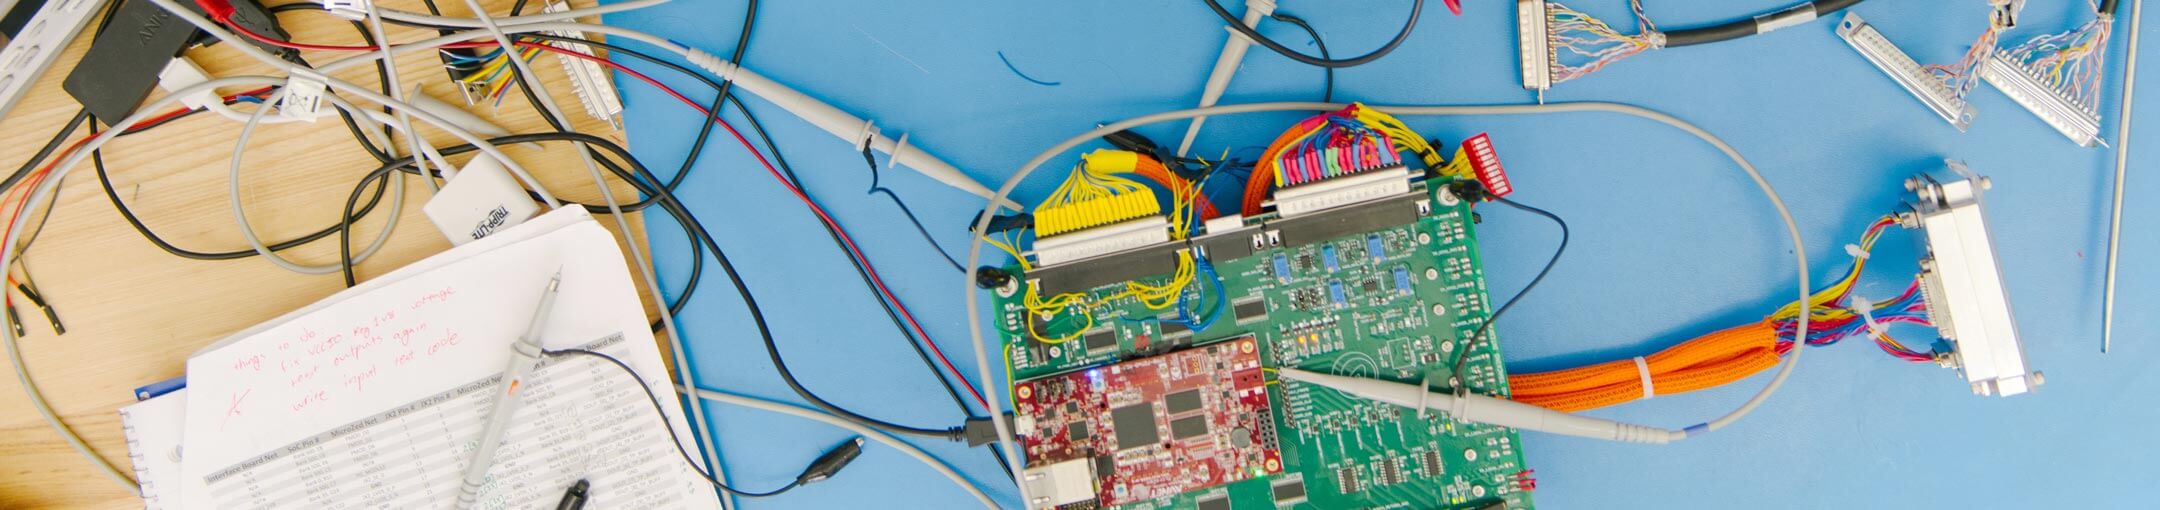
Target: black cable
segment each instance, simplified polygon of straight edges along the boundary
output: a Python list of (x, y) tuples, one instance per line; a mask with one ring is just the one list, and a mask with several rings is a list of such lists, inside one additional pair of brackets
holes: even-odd
[(605, 360), (633, 378), (648, 398), (655, 412), (660, 418), (670, 437), (670, 443), (674, 445), (684, 462), (695, 472), (716, 488), (738, 496), (752, 498), (767, 497), (780, 494), (800, 486), (800, 480), (791, 482), (779, 488), (763, 492), (748, 492), (731, 487), (715, 478), (710, 472), (699, 467), (688, 452), (673, 426), (668, 425), (664, 409), (655, 393), (644, 379), (625, 363), (613, 356), (585, 349), (543, 350), (545, 354), (552, 357), (579, 355), (595, 357)]
[(966, 273), (966, 269), (941, 246), (902, 199), (889, 189), (880, 185), (880, 171), (870, 148), (866, 144), (861, 152), (870, 171), (871, 179), (871, 186), (867, 194), (875, 195), (882, 193), (902, 212), (904, 216), (914, 227), (925, 241), (936, 252), (958, 272)]
[[(852, 257), (847, 257), (858, 278), (878, 302), (893, 326), (899, 331), (927, 369), (932, 371), (963, 413), (975, 418), (954, 385), (929, 357), (928, 353), (904, 322), (893, 305), (877, 293), (866, 267)], [(728, 101), (745, 120), (775, 165), (789, 182), (797, 186), (814, 204), (818, 199), (801, 184), (801, 180), (783, 154), (776, 146), (761, 122), (735, 96), (728, 96)], [(612, 55), (629, 56), (682, 74), (699, 81), (716, 90), (720, 89), (723, 84), (686, 67), (631, 49), (599, 41), (588, 41), (539, 33), (524, 34), (531, 38), (546, 40), (578, 42), (609, 50)], [(835, 246), (844, 250), (845, 246), (836, 230), (822, 222), (818, 222)], [(1000, 460), (999, 465), (1010, 474), (1010, 468)]]
[(1472, 350), (1481, 342), (1485, 341), (1494, 323), (1523, 297), (1538, 286), (1556, 265), (1566, 250), (1570, 236), (1569, 228), (1563, 219), (1551, 212), (1498, 197), (1491, 197), (1493, 201), (1520, 210), (1544, 217), (1554, 222), (1560, 228), (1561, 234), (1559, 245), (1552, 256), (1535, 277), (1520, 291), (1504, 303), (1466, 340), (1456, 357), (1450, 377), (1457, 377), (1456, 392), (1459, 396), (1468, 392), (1469, 379), (1463, 376), (1463, 370)]
[[(919, 360), (937, 379), (957, 408), (972, 420), (981, 418), (973, 414), (955, 385), (932, 360), (922, 344), (928, 340), (919, 341), (899, 316), (894, 305), (875, 291), (874, 283), (863, 264), (852, 257), (847, 257), (858, 278), (877, 301), (893, 326), (917, 355)], [(746, 108), (738, 97), (723, 96), (745, 120), (775, 165), (789, 182), (804, 190), (804, 196), (816, 204), (816, 197), (803, 184), (758, 118)], [(579, 42), (608, 50), (613, 55), (629, 56), (676, 72), (699, 81), (716, 90), (722, 90), (725, 85), (691, 69), (636, 50), (600, 41), (586, 41), (549, 35), (542, 33), (525, 34), (537, 39)], [(985, 450), (1010, 479), (1014, 475), (1013, 469), (994, 448)], [(837, 231), (822, 222), (818, 222), (836, 247), (844, 250), (845, 246)]]
[(1293, 60), (1310, 65), (1333, 68), (1353, 67), (1374, 61), (1396, 50), (1412, 32), (1420, 16), (1424, 0), (1412, 0), (1412, 7), (1401, 29), (1391, 40), (1381, 47), (1366, 54), (1346, 59), (1316, 58), (1295, 51), (1245, 25), (1241, 19), (1223, 7), (1218, 0), (1201, 0), (1230, 27), (1255, 42), (1275, 52)]
[[(58, 200), (53, 200), (47, 204), (36, 225), (21, 243), (17, 251), (20, 254), (26, 254), (41, 235), (48, 222), (51, 215), (57, 207)], [(90, 130), (88, 136), (93, 137), (97, 136), (96, 120), (93, 116), (80, 121)], [(54, 185), (54, 189), (59, 189), (63, 185), (67, 176), (63, 175)], [(26, 282), (29, 277), (27, 264), (24, 264)]]
[(1665, 38), (1664, 47), (1679, 47), (1706, 44), (1737, 39), (1809, 21), (1859, 3), (1863, 0), (1813, 0), (1806, 3), (1797, 4), (1769, 13), (1710, 26), (1661, 32)]
[[(118, 195), (103, 161), (102, 148), (91, 152), (92, 162), (102, 189), (109, 201), (126, 222), (150, 243), (171, 255), (192, 260), (233, 260), (259, 255), (252, 249), (216, 252), (204, 252), (178, 247), (165, 239), (147, 226), (135, 212)], [(311, 243), (336, 233), (346, 225), (370, 214), (379, 204), (389, 182), (385, 181), (378, 185), (366, 204), (360, 207), (352, 216), (342, 219), (339, 223), (293, 239), (266, 245), (272, 251), (280, 251)], [(374, 145), (360, 129), (350, 112), (337, 109), (355, 143), (377, 160), (386, 162), (392, 159), (386, 151)], [(153, 123), (136, 125), (117, 136), (128, 136), (144, 132), (204, 111), (199, 109)], [(269, 7), (269, 11), (275, 14), (299, 10), (322, 10), (321, 4), (312, 3), (297, 3)], [(387, 96), (387, 65), (379, 61), (375, 64), (379, 86)], [(367, 44), (372, 45), (376, 42), (364, 25), (353, 21), (353, 26)], [(86, 109), (78, 116), (88, 118), (89, 114)]]
[[(972, 419), (981, 419), (972, 414), (954, 385), (934, 363), (922, 346), (900, 317), (892, 304), (875, 292), (874, 283), (862, 263), (850, 256), (848, 260), (865, 287), (871, 291), (893, 325), (917, 354), (919, 359), (937, 378), (957, 407)], [(689, 68), (636, 50), (598, 40), (588, 40), (558, 36), (544, 33), (519, 34), (525, 38), (549, 41), (574, 42), (608, 50), (611, 54), (631, 57), (681, 74), (696, 80), (717, 91), (727, 89), (730, 84), (715, 80)], [(816, 200), (803, 185), (758, 118), (748, 110), (739, 99), (731, 94), (719, 97), (733, 106), (746, 121), (776, 166), (790, 183), (795, 184), (814, 204)], [(838, 232), (828, 225), (818, 222), (836, 247), (845, 248)], [(988, 451), (1010, 478), (1013, 474), (1012, 467), (1005, 464), (1003, 458), (994, 451)], [(385, 20), (395, 24), (425, 28), (439, 28), (431, 25)], [(717, 115), (718, 109), (709, 109), (708, 126)], [(688, 233), (690, 223), (677, 217)]]
[(2116, 13), (2118, 6), (2118, 0), (2100, 0), (2097, 11), (2100, 14), (2111, 16)]
[(74, 133), (76, 129), (90, 119), (91, 114), (86, 108), (81, 110), (72, 118), (43, 146), (26, 161), (14, 172), (8, 175), (4, 180), (0, 180), (0, 190), (11, 189), (34, 170)]
[[(1322, 59), (1330, 59), (1331, 57), (1321, 37), (1313, 27), (1303, 19), (1290, 14), (1279, 11), (1271, 15), (1272, 19), (1297, 26), (1307, 33), (1312, 39), (1319, 52)], [(1334, 67), (1322, 67), (1325, 77), (1323, 98), (1322, 102), (1332, 102), (1332, 88), (1334, 77)]]
[[(145, 224), (118, 195), (102, 159), (101, 151), (92, 151), (91, 157), (98, 180), (107, 198), (124, 220), (146, 240), (171, 255), (191, 260), (233, 260), (259, 255), (253, 248), (219, 252), (202, 252), (179, 247), (164, 239)], [(289, 240), (270, 244), (266, 247), (273, 251), (280, 251), (307, 244), (339, 232), (345, 225), (364, 217), (374, 210), (382, 197), (387, 185), (386, 181), (377, 186), (374, 193), (366, 203), (344, 221), (309, 234)]]
[[(709, 116), (700, 127), (695, 139), (699, 142), (693, 145), (683, 165), (669, 180), (665, 186), (673, 191), (687, 175), (700, 155), (703, 147), (703, 141), (709, 137), (719, 117), (721, 106), (732, 97), (733, 80), (724, 78), (716, 85), (712, 86), (717, 91), (712, 106), (707, 109)], [(752, 32), (758, 8), (758, 0), (749, 0), (747, 4), (745, 20), (730, 60), (738, 65), (742, 64)], [(687, 73), (700, 78), (704, 76), (693, 72)], [(620, 51), (618, 48), (609, 51)]]
[[(753, 294), (716, 241), (696, 218), (683, 206), (672, 192), (659, 185), (661, 181), (624, 148), (604, 138), (575, 132), (555, 132), (497, 137), (487, 141), (497, 145), (542, 141), (571, 141), (598, 148), (622, 160), (631, 167), (627, 173), (606, 158), (594, 158), (642, 191), (660, 195), (662, 207), (677, 215), (714, 256), (747, 308), (775, 368), (792, 391), (814, 406), (836, 416), (891, 433), (956, 440), (962, 437), (962, 428), (936, 429), (904, 426), (858, 414), (830, 403), (801, 384), (787, 367), (778, 350), (777, 344)], [(361, 189), (371, 180), (385, 178), (387, 174), (410, 166), (412, 158), (408, 157), (378, 168), (363, 178), (346, 202), (348, 209), (356, 201)], [(350, 261), (349, 233), (340, 230), (341, 259)], [(466, 144), (439, 149), (444, 156), (474, 151), (475, 147)]]

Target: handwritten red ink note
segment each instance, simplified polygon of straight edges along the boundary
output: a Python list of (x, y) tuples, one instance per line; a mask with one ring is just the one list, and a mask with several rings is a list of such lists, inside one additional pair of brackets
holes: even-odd
[(329, 396), (326, 390), (317, 390), (310, 393), (304, 394), (291, 407), (293, 412), (299, 412), (311, 405), (329, 400)]
[(346, 385), (356, 392), (364, 392), (366, 389), (366, 384), (378, 375), (378, 370), (376, 366), (371, 366), (363, 371), (346, 378)]
[(445, 349), (458, 345), (460, 338), (458, 334), (454, 331), (450, 331), (431, 344), (428, 350), (428, 354), (433, 355), (438, 353)]
[(411, 303), (408, 308), (413, 310), (417, 310), (430, 305), (446, 302), (455, 296), (457, 292), (454, 288), (448, 287), (444, 287), (440, 289), (423, 295)]
[(228, 406), (220, 427), (222, 431), (225, 424), (230, 422), (231, 418), (241, 415), (241, 405), (244, 400), (252, 391), (252, 389), (244, 389), (232, 397)]

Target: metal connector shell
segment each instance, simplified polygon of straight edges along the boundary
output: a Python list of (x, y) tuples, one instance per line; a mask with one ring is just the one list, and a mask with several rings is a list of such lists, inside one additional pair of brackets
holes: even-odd
[(1981, 76), (1986, 81), (2075, 143), (2083, 147), (2092, 147), (2098, 144), (2100, 118), (2097, 105), (2083, 104), (2071, 98), (2068, 91), (2045, 85), (2037, 72), (2016, 62), (2005, 52), (1998, 50), (1989, 57), (1981, 69)]
[(1941, 79), (1931, 74), (1858, 15), (1848, 10), (1836, 29), (1838, 36), (1955, 128), (1962, 132), (1968, 128), (1974, 115), (1972, 107)]
[(1024, 505), (1031, 510), (1053, 510), (1084, 503), (1094, 503), (1096, 496), (1096, 474), (1089, 459), (1085, 457), (1037, 467), (1031, 467), (1021, 472), (1020, 483), (1025, 486), (1032, 499)]
[(1552, 87), (1552, 64), (1554, 57), (1551, 42), (1550, 20), (1545, 0), (1518, 0), (1518, 46), (1523, 85), (1525, 89), (1542, 92)]
[(1955, 367), (1978, 395), (2008, 396), (2028, 392), (2041, 383), (2041, 373), (2029, 372), (1981, 199), (1990, 182), (1986, 177), (1975, 175), (1960, 162), (1949, 161), (1945, 170), (1907, 179), (1906, 186), (1915, 195), (1900, 218), (1905, 227), (1924, 230), (1927, 253), (1921, 263), (1925, 301), (1931, 320), (1951, 348), (1945, 363)]

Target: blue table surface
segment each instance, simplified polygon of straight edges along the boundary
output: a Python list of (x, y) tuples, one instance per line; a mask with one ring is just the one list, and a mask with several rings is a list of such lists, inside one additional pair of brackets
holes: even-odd
[[(2139, 429), (2160, 421), (2156, 294), (2152, 224), (2160, 180), (2143, 171), (2160, 159), (2160, 106), (2147, 106), (2130, 169), (2115, 352), (2098, 352), (2112, 151), (2076, 147), (1997, 91), (1983, 86), (1970, 96), (1980, 115), (1968, 133), (1952, 129), (1835, 37), (1826, 20), (1737, 42), (1650, 52), (1552, 90), (1549, 101), (1612, 100), (1664, 110), (1717, 133), (1763, 169), (1799, 218), (1816, 281), (1841, 272), (1862, 226), (1901, 203), (1901, 179), (1956, 157), (1994, 180), (1988, 211), (2031, 365), (2048, 376), (2037, 393), (2008, 398), (1975, 397), (1950, 369), (1897, 362), (1861, 340), (1810, 350), (1782, 392), (1736, 426), (1675, 444), (1649, 447), (1526, 433), (1524, 450), (1541, 483), (1535, 497), (1543, 508), (2148, 508), (2154, 440)], [(1101, 122), (1194, 105), (1226, 31), (1202, 3), (1188, 0), (1106, 0), (1077, 2), (765, 2), (746, 62), (755, 71), (869, 119), (994, 187), (1036, 152)], [(1791, 249), (1772, 211), (1734, 165), (1701, 141), (1663, 125), (1607, 113), (1407, 120), (1426, 135), (1448, 141), (1491, 131), (1523, 202), (1553, 210), (1573, 225), (1574, 242), (1549, 280), (1497, 326), (1512, 371), (1549, 370), (1649, 353), (1688, 337), (1758, 319), (1794, 297)], [(868, 415), (921, 426), (952, 426), (960, 416), (804, 208), (721, 132), (679, 192), (740, 268), (796, 375), (828, 399)], [(867, 195), (872, 175), (851, 146), (754, 97), (749, 100), (811, 192), (845, 225), (948, 356), (974, 379), (960, 278), (881, 196)], [(1337, 72), (1335, 98), (1381, 104), (1488, 104), (1532, 101), (1518, 83), (1513, 12), (1504, 2), (1473, 2), (1459, 18), (1434, 1), (1402, 50), (1374, 63)], [(739, 298), (712, 266), (680, 320), (702, 386), (798, 402), (777, 377)], [(748, 508), (963, 508), (975, 504), (960, 490), (894, 449), (874, 445), (841, 476), (780, 497), (744, 502)], [(848, 431), (757, 410), (707, 405), (729, 479), (747, 490), (778, 486)], [(1985, 2), (1876, 1), (1855, 8), (1921, 62), (1953, 62), (1985, 23)], [(1499, 298), (1525, 285), (1554, 247), (1558, 232), (1546, 221), (1504, 208), (1486, 211), (1481, 233), (1490, 284)], [(700, 117), (652, 88), (621, 78), (634, 153), (664, 174), (680, 165)], [(652, 32), (723, 55), (733, 49), (744, 6), (738, 1), (682, 0), (606, 19), (608, 23)], [(1396, 31), (1409, 2), (1289, 0), (1282, 9), (1312, 20), (1337, 56), (1369, 51)], [(944, 247), (965, 257), (965, 225), (982, 200), (902, 169), (879, 181), (906, 199)], [(1318, 99), (1323, 73), (1255, 47), (1228, 90), (1224, 103)], [(1676, 428), (1726, 413), (1768, 380), (1767, 374), (1721, 388), (1594, 412), (1599, 416)], [(1900, 229), (1887, 235), (1859, 289), (1865, 296), (1892, 297), (1916, 271), (1917, 235)], [(1204, 153), (1264, 144), (1301, 114), (1213, 118), (1199, 141)], [(1723, 2), (1648, 2), (1664, 27), (1685, 27), (1771, 10), (1787, 0), (1731, 0)], [(917, 441), (1014, 507), (1018, 494), (985, 451), (937, 441)], [(690, 258), (681, 229), (662, 215), (648, 215), (652, 251), (672, 297), (681, 293)], [(2090, 16), (2085, 1), (2034, 2), (2004, 42), (2071, 28)], [(1045, 196), (1078, 152), (1063, 154), (1018, 189), (1024, 204)], [(2111, 135), (2126, 31), (2118, 30), (2109, 54), (2105, 132)], [(1632, 32), (1624, 0), (1601, 0), (1577, 6)], [(650, 66), (636, 65), (705, 102), (712, 92)], [(1267, 22), (1264, 32), (1311, 52), (1296, 28)], [(1177, 121), (1141, 131), (1174, 144), (1186, 125)], [(1904, 339), (1933, 338), (1926, 328), (1898, 327)], [(2160, 80), (2149, 80), (2141, 96), (2160, 97)]]

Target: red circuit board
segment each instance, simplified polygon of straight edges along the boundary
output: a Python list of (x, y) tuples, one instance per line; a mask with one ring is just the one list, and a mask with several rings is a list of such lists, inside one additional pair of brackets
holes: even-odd
[(1029, 465), (1041, 465), (1075, 459), (1089, 459), (1097, 482), (1098, 502), (1106, 506), (1126, 504), (1281, 472), (1282, 464), (1276, 440), (1257, 344), (1248, 336), (1166, 354), (1024, 382), (1015, 387), (1018, 424)]

